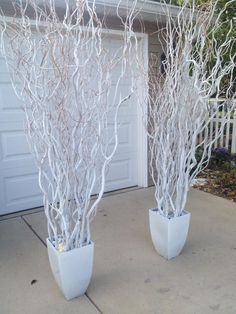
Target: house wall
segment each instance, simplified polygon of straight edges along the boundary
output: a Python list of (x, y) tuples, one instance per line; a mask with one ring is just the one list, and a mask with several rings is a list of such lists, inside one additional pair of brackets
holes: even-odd
[(157, 67), (159, 68), (161, 65), (161, 56), (163, 52), (161, 45), (159, 41), (158, 36), (157, 34), (151, 34), (153, 33), (149, 34), (149, 48), (148, 46), (149, 52), (149, 58), (151, 62), (151, 56), (154, 55), (157, 57), (158, 62), (156, 66)]

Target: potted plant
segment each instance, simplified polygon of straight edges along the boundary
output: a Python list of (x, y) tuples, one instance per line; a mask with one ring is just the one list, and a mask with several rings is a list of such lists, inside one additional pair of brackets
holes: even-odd
[(103, 31), (102, 21), (96, 13), (95, 3), (87, 0), (76, 1), (75, 6), (71, 7), (69, 1), (64, 0), (64, 6), (57, 7), (57, 1), (44, 1), (40, 7), (35, 0), (13, 2), (16, 16), (9, 18), (2, 14), (0, 24), (2, 51), (10, 71), (15, 92), (23, 102), (26, 119), (26, 129), (30, 145), (39, 169), (39, 184), (43, 194), (45, 212), (48, 224), (48, 234), (47, 245), (50, 264), (57, 283), (67, 299), (71, 299), (85, 293), (92, 276), (94, 243), (91, 238), (90, 225), (103, 194), (107, 167), (115, 153), (118, 142), (117, 118), (120, 105), (132, 95), (132, 85), (125, 95), (118, 91), (129, 66), (130, 58), (132, 33), (128, 23), (133, 11), (127, 12), (127, 19), (123, 19), (124, 31), (120, 47), (111, 52), (105, 48), (110, 34)]
[[(221, 17), (227, 5), (216, 16), (217, 2), (209, 1), (205, 7), (196, 7), (195, 2), (184, 1), (183, 6), (179, 8), (177, 15), (173, 16), (169, 5), (163, 4), (166, 20), (165, 26), (161, 28), (159, 22), (157, 32), (163, 51), (162, 65), (160, 66), (159, 57), (152, 55), (149, 72), (149, 76), (142, 71), (144, 82), (149, 89), (148, 108), (145, 118), (147, 131), (149, 139), (150, 173), (155, 187), (156, 208), (149, 210), (150, 231), (154, 246), (158, 253), (168, 260), (180, 254), (185, 244), (189, 228), (190, 216), (186, 204), (188, 192), (194, 179), (198, 174), (208, 163), (213, 145), (220, 133), (210, 132), (210, 128), (214, 128), (214, 120), (220, 107), (228, 110), (220, 127), (221, 133), (228, 118), (235, 102), (235, 90), (233, 90), (233, 71), (235, 67), (235, 55), (232, 51), (232, 46), (235, 40), (230, 34), (230, 29), (223, 41), (215, 40), (221, 24)], [(195, 154), (200, 146), (202, 153), (201, 158), (197, 161)], [(223, 61), (226, 54), (230, 55), (228, 63)], [(224, 101), (217, 101), (224, 92)], [(215, 99), (214, 103), (209, 102), (213, 94)], [(198, 136), (203, 133), (204, 137)]]

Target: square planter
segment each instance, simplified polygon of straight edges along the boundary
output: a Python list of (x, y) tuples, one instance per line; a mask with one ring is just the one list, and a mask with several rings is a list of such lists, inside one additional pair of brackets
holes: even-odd
[(168, 260), (177, 256), (180, 254), (185, 244), (187, 238), (190, 221), (191, 214), (185, 211), (183, 212), (181, 216), (171, 218), (165, 217), (159, 213), (158, 209), (149, 209), (149, 219), (151, 236), (153, 244), (157, 252), (162, 256)]
[(91, 279), (93, 267), (93, 263), (94, 243), (91, 242), (89, 245), (74, 249), (69, 251), (63, 252), (59, 252), (53, 245), (49, 239), (47, 239), (47, 243), (48, 253), (50, 264), (54, 277), (59, 287), (63, 293), (66, 299), (69, 300), (79, 296), (82, 296), (86, 291), (89, 285)]

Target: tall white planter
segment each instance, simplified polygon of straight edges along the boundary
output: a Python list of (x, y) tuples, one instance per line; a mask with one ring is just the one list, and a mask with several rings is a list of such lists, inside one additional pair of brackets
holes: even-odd
[(53, 245), (49, 239), (47, 239), (47, 243), (48, 253), (50, 264), (54, 277), (59, 287), (63, 293), (66, 299), (69, 300), (83, 295), (86, 291), (89, 285), (91, 279), (93, 266), (93, 262), (94, 244), (92, 243), (86, 246), (68, 251), (64, 252), (59, 252)]
[(157, 209), (149, 209), (149, 219), (151, 236), (153, 244), (157, 252), (162, 256), (168, 260), (177, 256), (180, 254), (185, 244), (187, 238), (190, 220), (191, 214), (187, 212), (183, 212), (182, 216), (172, 218), (168, 218), (161, 215)]

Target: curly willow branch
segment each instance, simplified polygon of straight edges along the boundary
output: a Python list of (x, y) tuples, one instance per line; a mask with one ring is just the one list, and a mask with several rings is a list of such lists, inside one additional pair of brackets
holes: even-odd
[[(209, 127), (213, 125), (213, 121), (220, 108), (227, 108), (227, 113), (221, 125), (221, 133), (229, 116), (235, 105), (235, 96), (233, 71), (235, 67), (235, 56), (231, 53), (230, 62), (224, 62), (224, 55), (231, 52), (231, 48), (235, 42), (235, 38), (230, 38), (229, 32), (223, 43), (217, 42), (215, 35), (220, 25), (220, 16), (223, 10), (216, 19), (215, 12), (217, 1), (209, 1), (207, 6), (202, 10), (196, 7), (194, 1), (187, 0), (179, 10), (176, 17), (172, 17), (169, 5), (165, 3), (162, 6), (167, 19), (164, 27), (160, 27), (161, 23), (157, 22), (157, 32), (165, 58), (160, 68), (157, 57), (153, 55), (150, 64), (149, 76), (143, 69), (140, 61), (139, 68), (142, 74), (144, 83), (150, 90), (148, 102), (148, 113), (146, 126), (149, 138), (150, 154), (150, 171), (155, 187), (155, 196), (158, 210), (165, 216), (180, 216), (185, 208), (188, 191), (194, 178), (207, 164), (209, 160), (213, 143), (217, 140), (217, 136), (209, 137)], [(195, 155), (197, 147), (201, 147), (203, 152), (201, 160), (197, 162)], [(204, 131), (205, 135), (203, 140), (199, 143), (199, 134)], [(214, 103), (210, 102), (211, 97), (215, 98)], [(227, 83), (225, 83), (225, 77), (227, 77)]]
[[(37, 161), (39, 172), (39, 184), (43, 193), (45, 210), (48, 222), (49, 237), (57, 249), (61, 243), (67, 251), (87, 244), (91, 241), (90, 230), (90, 223), (96, 212), (97, 207), (104, 191), (106, 170), (116, 150), (118, 141), (117, 124), (118, 108), (133, 94), (133, 84), (125, 96), (121, 93), (120, 87), (129, 69), (131, 74), (132, 27), (131, 23), (134, 12), (134, 8), (127, 12), (127, 18), (123, 20), (124, 32), (121, 39), (122, 44), (113, 51), (109, 51), (106, 41), (106, 35), (102, 28), (102, 21), (95, 12), (95, 1), (77, 0), (75, 6), (71, 8), (69, 0), (64, 0), (64, 9), (63, 14), (56, 8), (56, 0), (42, 1), (40, 7), (35, 0), (19, 1), (14, 2), (15, 14), (14, 18), (8, 18), (2, 13), (0, 25), (2, 50), (7, 62), (12, 78), (13, 86), (18, 97), (23, 100), (28, 138)], [(96, 200), (91, 200), (91, 196), (96, 190), (97, 196)]]

